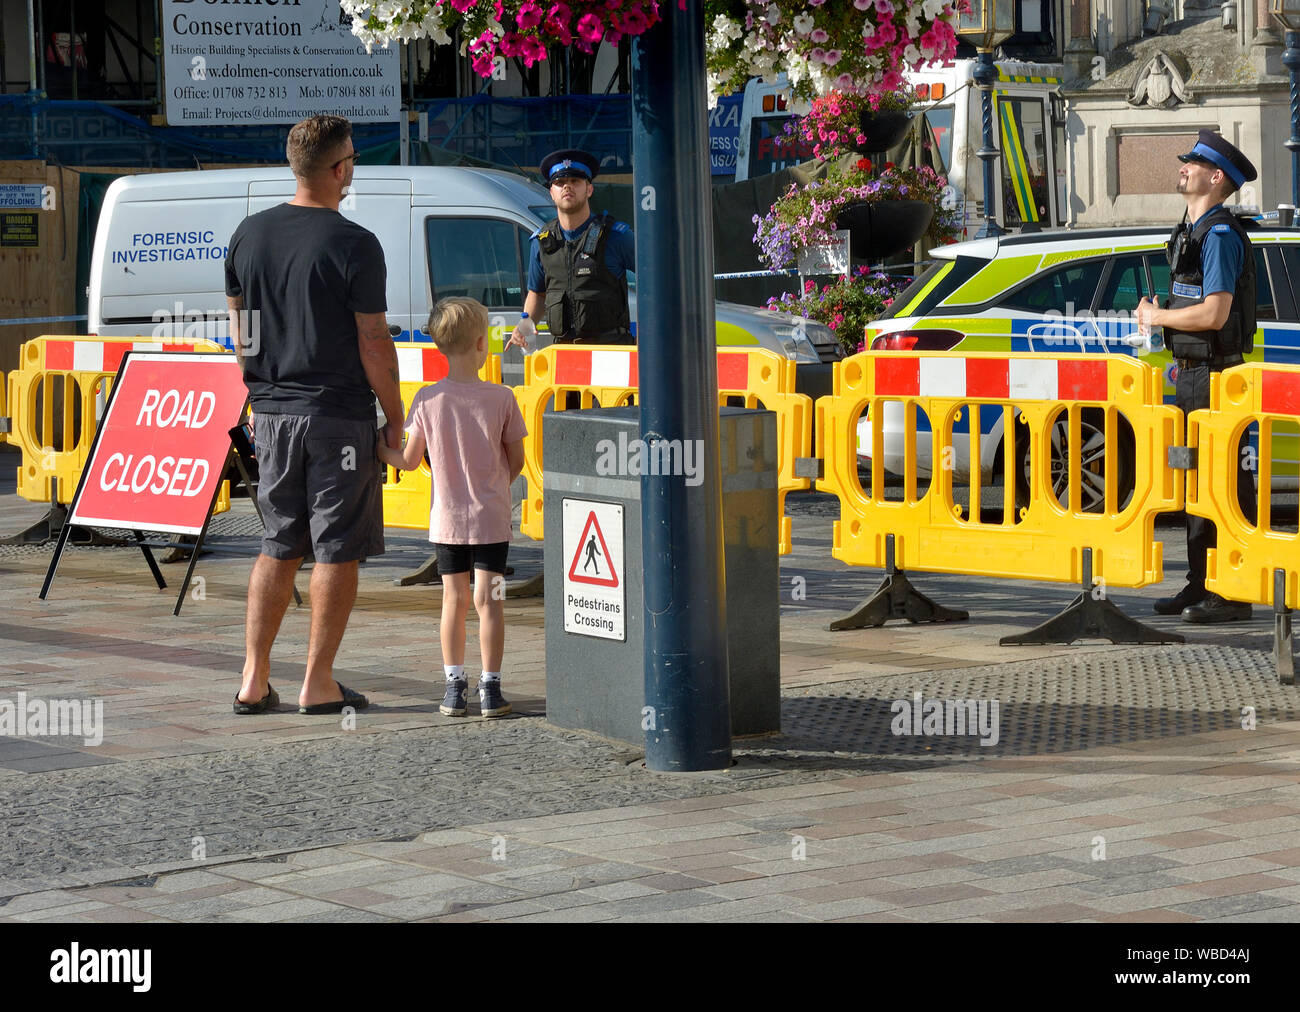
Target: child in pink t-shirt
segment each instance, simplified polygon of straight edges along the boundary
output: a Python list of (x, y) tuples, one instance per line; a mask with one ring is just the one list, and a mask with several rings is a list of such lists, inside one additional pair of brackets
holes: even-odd
[(511, 528), (510, 484), (523, 470), (525, 423), (510, 388), (482, 381), (477, 374), (487, 358), (489, 317), (485, 306), (470, 298), (451, 297), (440, 300), (431, 312), (427, 330), (449, 363), (448, 377), (420, 391), (413, 400), (406, 423), (406, 442), (403, 452), (380, 445), (379, 456), (385, 464), (408, 471), (417, 467), (427, 451), (431, 472), (430, 541), (435, 544), (443, 591), (440, 633), (447, 687), (440, 713), (463, 717), (467, 711), (467, 680), (464, 673), (466, 623), (471, 596), (470, 569), (478, 570), (472, 597), (479, 617), (482, 672), (478, 688), (483, 717), (501, 717), (512, 709), (501, 693), (501, 671), (504, 647), (504, 579)]

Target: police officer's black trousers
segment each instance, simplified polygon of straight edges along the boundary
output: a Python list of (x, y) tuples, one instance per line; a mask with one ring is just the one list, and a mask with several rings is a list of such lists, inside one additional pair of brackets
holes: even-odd
[[(1203, 589), (1206, 576), (1206, 550), (1217, 545), (1217, 531), (1213, 521), (1187, 513), (1186, 518), (1187, 545), (1189, 565), (1188, 584), (1196, 589)], [(1210, 387), (1211, 367), (1206, 363), (1193, 366), (1180, 365), (1176, 377), (1176, 404), (1186, 416), (1190, 411), (1210, 408)], [(1246, 451), (1249, 436), (1244, 432), (1237, 450), (1237, 495), (1243, 514), (1249, 523), (1256, 522), (1256, 495), (1252, 472)], [(1200, 469), (1204, 472), (1210, 462), (1204, 460)]]

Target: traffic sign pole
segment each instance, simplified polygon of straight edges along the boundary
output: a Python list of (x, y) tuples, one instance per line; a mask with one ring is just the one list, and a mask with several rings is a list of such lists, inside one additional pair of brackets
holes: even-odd
[(681, 772), (720, 769), (730, 765), (730, 717), (720, 476), (711, 211), (703, 4), (693, 3), (684, 12), (672, 1), (660, 5), (662, 21), (632, 41), (632, 108), (638, 307), (640, 436), (651, 449), (658, 440), (698, 440), (703, 453), (702, 483), (689, 487), (683, 475), (641, 475), (645, 624), (644, 629), (646, 762), (651, 770)]

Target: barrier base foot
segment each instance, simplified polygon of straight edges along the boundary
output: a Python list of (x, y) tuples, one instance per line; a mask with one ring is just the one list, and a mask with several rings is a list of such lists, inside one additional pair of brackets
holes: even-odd
[(544, 596), (544, 574), (540, 573), (526, 580), (522, 580), (506, 586), (506, 598), (515, 598)]
[[(197, 539), (191, 535), (177, 535), (170, 540), (168, 550), (157, 560), (162, 564), (172, 564), (189, 561)], [(213, 554), (210, 549), (204, 549), (200, 551), (200, 556)]]
[(440, 583), (436, 555), (430, 556), (424, 564), (412, 572), (393, 580), (394, 584), (398, 586), (408, 586)]
[(1292, 612), (1285, 604), (1286, 586), (1286, 570), (1277, 568), (1274, 572), (1274, 596), (1275, 630), (1273, 654), (1275, 669), (1280, 685), (1296, 685), (1296, 676), (1293, 643)]
[(895, 570), (889, 572), (875, 593), (852, 611), (830, 622), (826, 627), (830, 632), (880, 626), (892, 618), (903, 618), (913, 623), (966, 621), (969, 616), (967, 611), (947, 608), (933, 601), (914, 587), (903, 571)]
[[(17, 534), (0, 539), (0, 545), (40, 545), (57, 540), (67, 520), (68, 512), (66, 505), (56, 503), (51, 505), (45, 516)], [(121, 547), (128, 543), (124, 540), (105, 536), (94, 529), (75, 525), (70, 525), (68, 543), (84, 547)]]
[(1081, 639), (1105, 639), (1116, 644), (1139, 644), (1184, 643), (1184, 637), (1176, 633), (1160, 631), (1127, 615), (1109, 600), (1093, 598), (1091, 591), (1083, 591), (1060, 613), (1027, 632), (1001, 637), (999, 645), (1054, 644), (1069, 644)]
[[(394, 584), (398, 586), (406, 586), (436, 584), (440, 584), (441, 579), (438, 568), (436, 554), (429, 557), (424, 564), (412, 572), (393, 580)], [(514, 571), (513, 567), (507, 566), (506, 575), (512, 575)], [(508, 588), (506, 596), (511, 596)]]

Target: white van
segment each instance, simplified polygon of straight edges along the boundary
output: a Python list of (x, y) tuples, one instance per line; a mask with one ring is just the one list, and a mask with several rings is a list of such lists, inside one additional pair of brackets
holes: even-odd
[[(89, 333), (102, 336), (205, 337), (228, 345), (224, 269), (228, 240), (243, 217), (291, 199), (296, 185), (289, 168), (264, 168), (152, 174), (119, 178), (107, 190), (95, 239), (89, 289)], [(460, 167), (356, 166), (352, 188), (340, 211), (376, 234), (384, 250), (387, 268), (387, 317), (396, 340), (428, 341), (423, 328), (433, 301), (448, 295), (472, 296), (494, 313), (493, 350), (500, 350), (501, 333), (514, 327), (523, 306), (530, 235), (555, 215), (546, 189), (504, 171)], [(716, 307), (718, 345), (764, 347), (799, 363), (820, 363), (842, 357), (834, 333), (823, 325), (792, 320), (788, 315), (720, 301)], [(634, 331), (636, 315), (634, 292), (631, 301)]]

